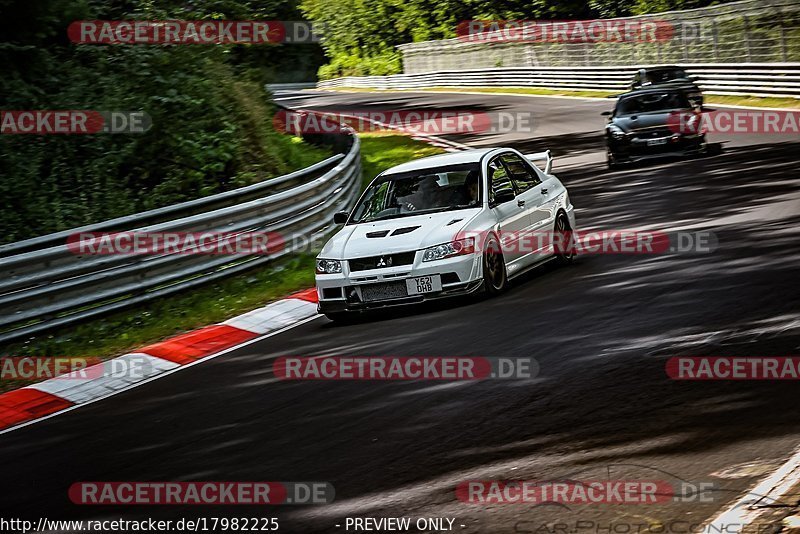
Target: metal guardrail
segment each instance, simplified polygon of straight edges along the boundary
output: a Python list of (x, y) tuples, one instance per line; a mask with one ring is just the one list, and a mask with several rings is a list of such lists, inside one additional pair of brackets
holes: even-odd
[[(333, 214), (337, 211), (351, 208), (360, 192), (361, 177), (360, 144), (357, 135), (347, 135), (342, 153), (301, 170), (238, 189), (162, 208), (5, 245), (0, 247), (0, 344), (17, 340), (54, 328), (82, 321), (157, 298), (176, 293), (253, 268), (300, 249), (309, 239), (322, 235), (332, 224)], [(201, 232), (212, 231), (234, 234), (245, 232), (278, 232), (286, 245), (268, 255), (239, 256), (171, 253), (155, 255), (79, 255), (67, 247), (67, 237), (80, 232)], [(341, 146), (343, 136), (337, 135), (323, 139)]]
[[(412, 74), (402, 74), (386, 76), (345, 77), (317, 82), (320, 89), (347, 87), (385, 89), (420, 89), (443, 86), (460, 87), (513, 87), (573, 90), (622, 91), (627, 89), (636, 70), (651, 65), (620, 66), (568, 67), (530, 67), (454, 70)], [(742, 63), (738, 64), (680, 64), (706, 94), (788, 97), (800, 98), (800, 63)]]
[(406, 74), (451, 70), (504, 67), (544, 67), (611, 66), (623, 63), (630, 65), (660, 63), (755, 63), (800, 61), (800, 2), (796, 0), (745, 0), (700, 8), (613, 19), (619, 21), (658, 21), (669, 24), (674, 30), (672, 37), (663, 41), (626, 43), (590, 42), (580, 43), (511, 41), (504, 39), (487, 42), (467, 37), (402, 44), (397, 47), (403, 55), (403, 67)]
[(314, 88), (316, 86), (315, 82), (310, 82), (281, 83), (267, 84), (266, 87), (269, 91), (273, 92), (280, 91), (290, 91)]

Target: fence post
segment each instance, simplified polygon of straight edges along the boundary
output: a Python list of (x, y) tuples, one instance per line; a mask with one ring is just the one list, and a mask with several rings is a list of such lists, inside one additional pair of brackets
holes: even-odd
[(681, 38), (682, 56), (683, 62), (688, 62), (688, 46), (686, 32), (686, 21), (681, 19), (680, 21), (681, 33)]
[(745, 42), (747, 62), (751, 62), (752, 60), (751, 45), (750, 41), (749, 24), (749, 19), (747, 15), (743, 15), (744, 40)]
[(782, 19), (779, 24), (779, 33), (781, 54), (783, 62), (788, 62), (788, 53), (785, 32), (785, 30)]
[(712, 17), (711, 22), (712, 44), (714, 61), (719, 61), (718, 38), (718, 30), (716, 21), (716, 17)]

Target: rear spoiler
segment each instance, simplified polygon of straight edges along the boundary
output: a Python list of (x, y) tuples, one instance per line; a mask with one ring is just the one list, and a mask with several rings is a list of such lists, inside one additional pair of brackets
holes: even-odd
[(532, 162), (541, 161), (546, 161), (544, 170), (545, 174), (551, 174), (553, 158), (549, 149), (545, 151), (538, 153), (526, 154), (525, 158)]

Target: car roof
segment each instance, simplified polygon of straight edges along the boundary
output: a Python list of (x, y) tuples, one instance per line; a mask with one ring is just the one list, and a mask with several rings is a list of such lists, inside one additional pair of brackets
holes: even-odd
[(395, 166), (385, 171), (381, 175), (400, 173), (424, 169), (454, 165), (480, 162), (484, 156), (495, 151), (499, 152), (511, 149), (502, 147), (496, 148), (475, 149), (443, 154), (425, 157)]
[(692, 83), (665, 83), (663, 84), (657, 84), (635, 89), (618, 95), (618, 98), (621, 99), (628, 96), (669, 91), (680, 91), (690, 87)]
[(661, 66), (644, 67), (643, 70), (650, 72), (650, 71), (667, 70), (684, 70), (683, 68), (676, 65), (664, 65), (662, 66)]

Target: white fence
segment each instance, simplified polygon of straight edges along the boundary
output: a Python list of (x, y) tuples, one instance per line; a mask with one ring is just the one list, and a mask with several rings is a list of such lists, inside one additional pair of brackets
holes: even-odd
[(672, 37), (663, 41), (630, 43), (597, 42), (573, 43), (510, 41), (499, 34), (500, 42), (482, 42), (472, 36), (443, 40), (404, 44), (397, 47), (403, 54), (404, 72), (408, 74), (453, 70), (508, 67), (562, 67), (630, 65), (662, 63), (752, 63), (800, 61), (800, 0), (746, 0), (703, 8), (668, 12), (615, 20), (666, 23), (674, 29)]
[[(436, 87), (512, 87), (557, 89), (570, 91), (585, 90), (620, 92), (626, 90), (636, 70), (648, 65), (622, 66), (562, 67), (538, 67), (455, 70), (385, 76), (346, 77), (318, 82), (317, 87), (322, 89), (348, 87), (394, 90), (422, 89)], [(800, 98), (800, 63), (743, 63), (739, 64), (680, 64), (706, 94), (788, 97)]]

